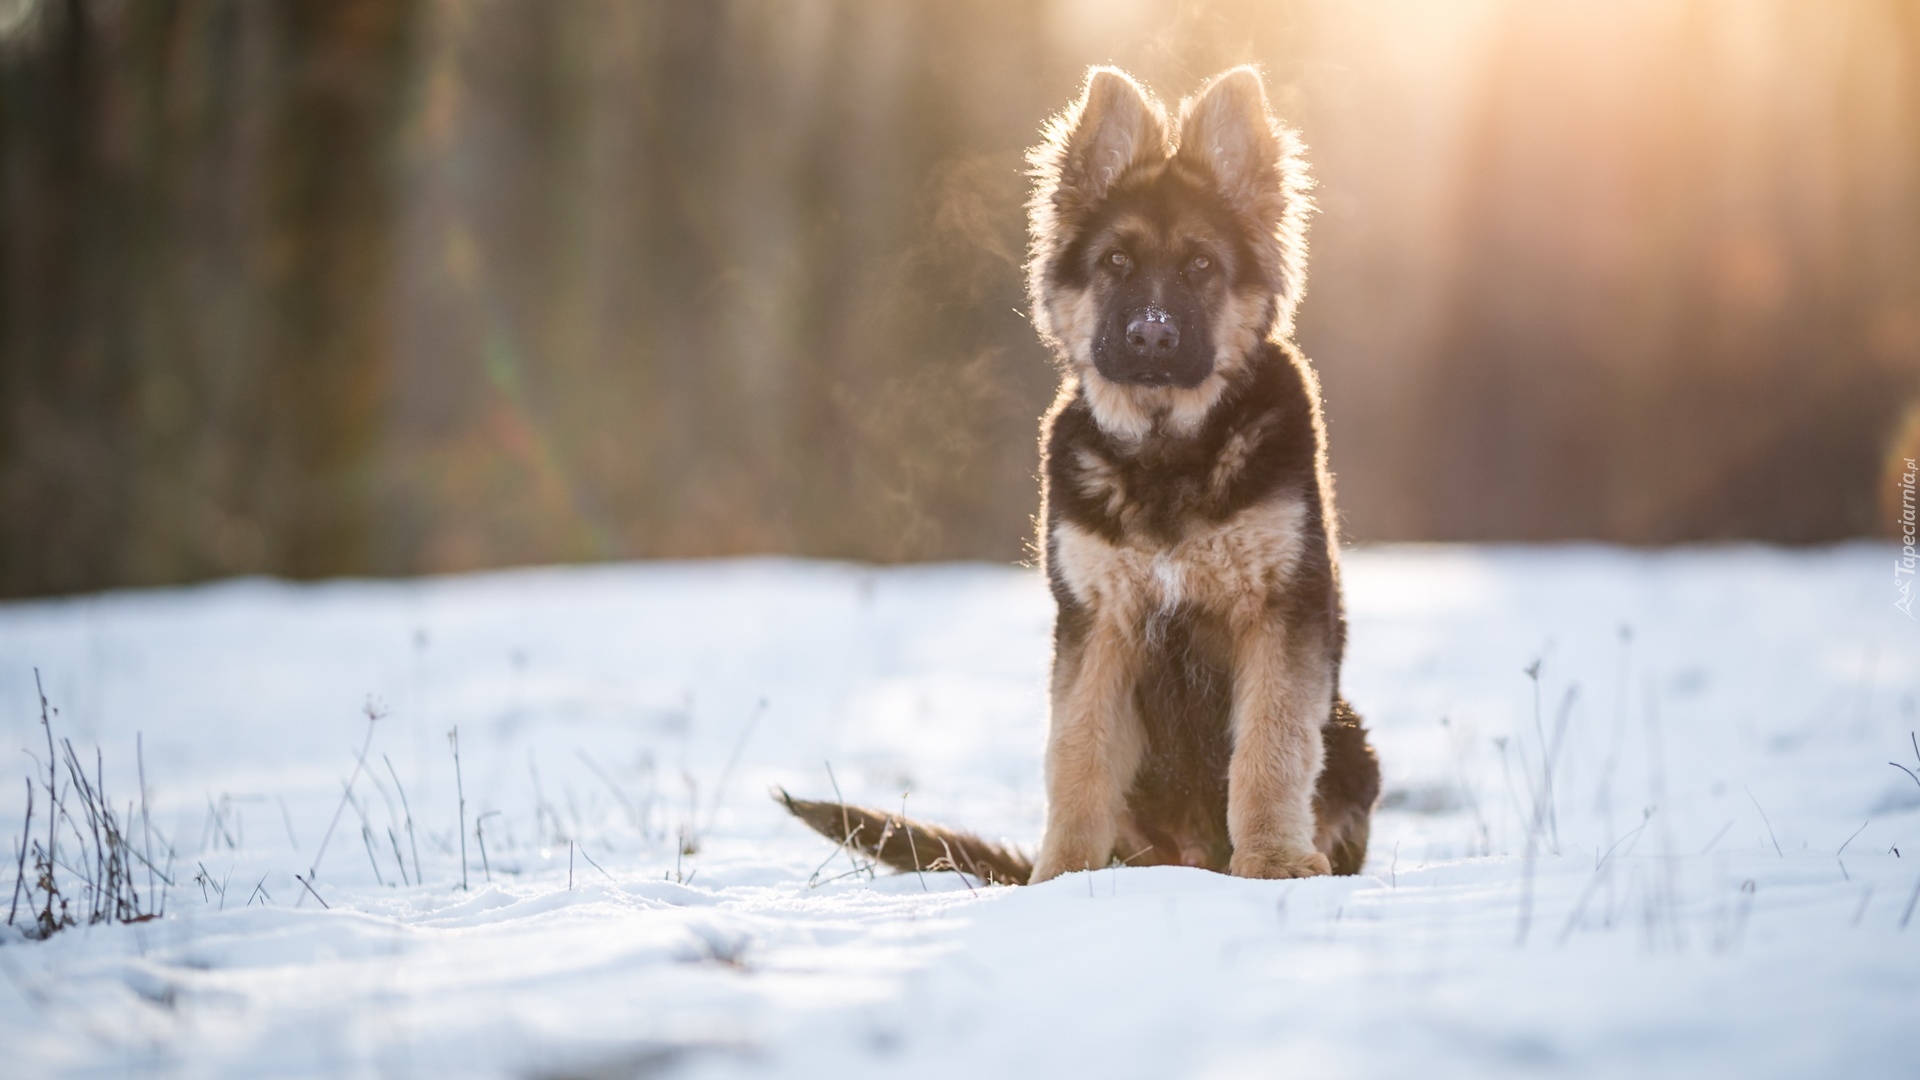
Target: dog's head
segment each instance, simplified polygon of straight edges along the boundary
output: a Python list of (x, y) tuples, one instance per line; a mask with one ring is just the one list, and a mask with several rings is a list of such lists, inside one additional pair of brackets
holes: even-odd
[(1297, 136), (1273, 121), (1258, 72), (1243, 66), (1218, 75), (1180, 105), (1177, 122), (1129, 76), (1113, 68), (1093, 68), (1080, 98), (1045, 129), (1045, 140), (1029, 154), (1037, 186), (1029, 208), (1033, 247), (1028, 273), (1033, 318), (1041, 334), (1082, 383), (1104, 428), (1139, 435), (1163, 418), (1177, 427), (1194, 425), (1240, 372), (1261, 338), (1289, 334), (1304, 278), (1308, 180)]

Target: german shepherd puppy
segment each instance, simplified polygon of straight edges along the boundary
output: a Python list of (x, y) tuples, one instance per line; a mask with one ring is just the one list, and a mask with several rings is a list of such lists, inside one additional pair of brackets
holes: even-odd
[(1057, 604), (1046, 776), (1050, 811), (1036, 860), (968, 835), (857, 808), (779, 797), (814, 828), (900, 868), (951, 867), (1003, 882), (1037, 881), (1110, 864), (1182, 864), (1266, 879), (1359, 872), (1380, 775), (1359, 718), (1337, 692), (1346, 630), (1338, 580), (1338, 542), (1317, 378), (1289, 338), (1304, 281), (1308, 179), (1296, 135), (1273, 121), (1258, 72), (1243, 66), (1218, 75), (1180, 105), (1176, 120), (1123, 71), (1093, 68), (1079, 100), (1051, 123), (1034, 151), (1029, 286), (1034, 324), (1063, 367), (1061, 389), (1042, 426), (1044, 566)]

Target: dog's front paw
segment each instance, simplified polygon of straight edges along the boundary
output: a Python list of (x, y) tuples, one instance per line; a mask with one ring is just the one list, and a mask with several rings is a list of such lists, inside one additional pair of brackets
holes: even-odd
[(1283, 879), (1327, 875), (1331, 873), (1331, 865), (1327, 856), (1317, 851), (1294, 853), (1277, 850), (1235, 850), (1230, 861), (1230, 873), (1235, 876), (1265, 879)]

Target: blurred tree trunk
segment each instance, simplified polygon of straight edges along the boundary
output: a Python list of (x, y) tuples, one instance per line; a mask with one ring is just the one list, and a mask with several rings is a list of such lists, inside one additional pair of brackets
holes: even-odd
[(0, 481), (0, 584), (8, 595), (84, 587), (100, 576), (118, 576), (134, 479), (127, 468), (142, 419), (126, 309), (133, 285), (113, 249), (137, 242), (132, 127), (122, 96), (148, 98), (153, 89), (150, 69), (122, 63), (128, 50), (153, 38), (151, 19), (115, 28), (94, 26), (83, 3), (52, 4), (40, 13), (46, 45), (8, 41), (0, 93), (0, 160), (5, 170), (4, 262), (0, 262)]
[(386, 0), (281, 0), (274, 4), (279, 51), (266, 166), (265, 287), (272, 328), (265, 343), (271, 390), (260, 445), (266, 450), (252, 490), (266, 522), (273, 568), (301, 578), (363, 572), (374, 562), (373, 506), (375, 458), (392, 347), (392, 226), (396, 202), (396, 147), (402, 116), (413, 5)]

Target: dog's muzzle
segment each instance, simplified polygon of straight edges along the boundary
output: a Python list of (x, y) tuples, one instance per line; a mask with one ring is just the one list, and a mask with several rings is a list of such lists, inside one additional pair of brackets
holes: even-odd
[(1102, 372), (1116, 382), (1149, 386), (1193, 386), (1206, 375), (1204, 370), (1196, 370), (1195, 358), (1184, 354), (1181, 348), (1182, 338), (1179, 323), (1169, 311), (1151, 305), (1132, 314), (1125, 323), (1123, 340), (1109, 355), (1111, 369)]

